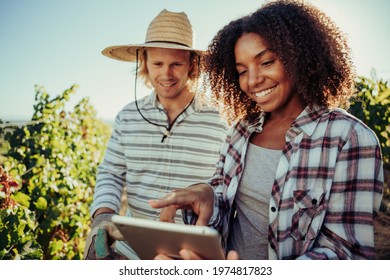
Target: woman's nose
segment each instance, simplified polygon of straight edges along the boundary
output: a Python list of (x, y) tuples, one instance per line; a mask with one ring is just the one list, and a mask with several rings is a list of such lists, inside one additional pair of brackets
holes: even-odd
[(261, 72), (257, 69), (250, 69), (252, 70), (248, 70), (249, 74), (248, 81), (248, 86), (250, 87), (254, 87), (258, 84), (260, 84), (264, 81), (264, 77)]

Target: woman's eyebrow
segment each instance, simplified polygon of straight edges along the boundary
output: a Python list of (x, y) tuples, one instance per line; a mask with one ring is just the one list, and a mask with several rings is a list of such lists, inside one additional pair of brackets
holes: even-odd
[[(270, 49), (266, 49), (260, 52), (256, 55), (255, 54), (255, 59), (257, 59), (261, 57), (267, 53), (270, 52)], [(239, 62), (236, 62), (236, 67), (238, 66), (242, 66), (243, 64)]]

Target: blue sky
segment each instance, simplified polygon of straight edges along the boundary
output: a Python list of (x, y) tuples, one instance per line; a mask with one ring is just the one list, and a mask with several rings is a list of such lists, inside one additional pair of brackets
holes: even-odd
[[(147, 27), (151, 20), (164, 8), (177, 12), (185, 11), (191, 21), (196, 33), (195, 43), (197, 48), (205, 49), (211, 39), (221, 27), (236, 18), (247, 14), (258, 8), (265, 1), (257, 0), (145, 0), (139, 1), (122, 0), (0, 0), (0, 118), (4, 121), (19, 119), (28, 120), (33, 115), (34, 85), (42, 85), (53, 97), (74, 84), (80, 85), (76, 95), (72, 97), (71, 106), (83, 97), (89, 97), (100, 118), (112, 120), (123, 106), (134, 99), (134, 64), (113, 60), (101, 55), (101, 50), (110, 45), (137, 43), (144, 42)], [(390, 79), (390, 33), (388, 29), (390, 25), (390, 0), (309, 0), (330, 15), (348, 36), (359, 75), (369, 76), (372, 68), (376, 69), (379, 78)], [(149, 92), (141, 87), (139, 97)]]

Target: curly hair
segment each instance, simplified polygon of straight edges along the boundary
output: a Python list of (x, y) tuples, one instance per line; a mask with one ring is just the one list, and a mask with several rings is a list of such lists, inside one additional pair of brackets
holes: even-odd
[(343, 106), (347, 108), (350, 97), (355, 93), (354, 89), (355, 69), (352, 62), (346, 36), (327, 15), (312, 5), (296, 1), (283, 0), (268, 3), (250, 15), (232, 21), (220, 30), (210, 43), (202, 64), (203, 70), (206, 74), (206, 81), (210, 86), (214, 102), (218, 105), (229, 123), (242, 118), (252, 119), (257, 116), (261, 110), (257, 104), (252, 100), (240, 89), (238, 73), (235, 64), (234, 48), (237, 41), (244, 33), (255, 33), (268, 43), (269, 47), (280, 59), (287, 74), (295, 82), (294, 89), (301, 97), (305, 105), (311, 106), (315, 105), (331, 107)]

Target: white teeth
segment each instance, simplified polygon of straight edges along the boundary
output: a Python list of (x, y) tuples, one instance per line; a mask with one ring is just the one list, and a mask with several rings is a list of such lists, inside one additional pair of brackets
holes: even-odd
[(164, 83), (160, 82), (160, 85), (164, 87), (172, 87), (175, 83), (176, 82), (170, 83)]
[(258, 98), (263, 97), (271, 93), (276, 87), (272, 87), (274, 88), (271, 88), (267, 90), (257, 93), (255, 93), (256, 97)]

